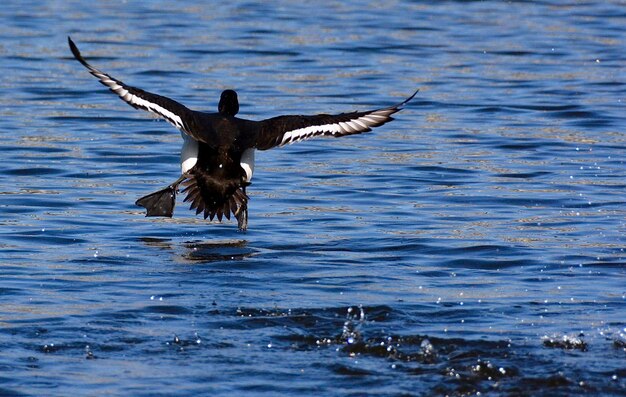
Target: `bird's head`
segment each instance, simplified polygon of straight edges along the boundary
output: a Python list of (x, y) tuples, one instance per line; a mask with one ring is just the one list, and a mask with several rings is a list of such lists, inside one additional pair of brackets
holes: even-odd
[(234, 116), (238, 113), (239, 109), (239, 105), (237, 95), (237, 93), (233, 90), (228, 89), (223, 91), (218, 105), (218, 110), (221, 115), (226, 116)]

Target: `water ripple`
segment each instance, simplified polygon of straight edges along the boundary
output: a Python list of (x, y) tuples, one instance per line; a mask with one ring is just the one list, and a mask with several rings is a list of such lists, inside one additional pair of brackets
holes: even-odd
[[(624, 7), (618, 2), (447, 2), (217, 3), (208, 7), (189, 2), (79, 3), (81, 2), (7, 2), (0, 17), (4, 78), (0, 84), (0, 186), (1, 340), (0, 395), (240, 395), (535, 395), (623, 395), (625, 380), (625, 212)], [(320, 139), (259, 153), (250, 195), (250, 230), (240, 233), (233, 222), (205, 222), (179, 203), (172, 218), (146, 218), (134, 200), (175, 180), (179, 172), (180, 133), (125, 105), (94, 80), (69, 54), (66, 35), (71, 35), (91, 62), (129, 84), (173, 98), (194, 109), (215, 110), (221, 89), (238, 90), (243, 118), (261, 119), (279, 115), (364, 110), (399, 102), (418, 87), (420, 92), (391, 123), (368, 134), (339, 139)]]

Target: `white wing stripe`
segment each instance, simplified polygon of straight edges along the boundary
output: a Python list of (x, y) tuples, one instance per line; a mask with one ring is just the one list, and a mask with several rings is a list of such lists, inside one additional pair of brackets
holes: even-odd
[(350, 120), (352, 121), (347, 122), (348, 126), (354, 131), (352, 132), (359, 132), (360, 130), (359, 125), (355, 123), (355, 120)]
[(392, 109), (383, 109), (373, 113), (376, 115), (380, 116), (387, 117), (392, 114), (395, 113)]
[(122, 82), (116, 80), (110, 76), (90, 66), (88, 66), (91, 73), (120, 97), (124, 101), (132, 105), (140, 107), (153, 112), (165, 118), (170, 123), (182, 131), (184, 130), (183, 123), (181, 117), (170, 111), (156, 104), (143, 99), (131, 93), (124, 87)]
[(360, 117), (359, 120), (363, 120), (367, 125), (371, 124), (375, 124), (378, 122), (372, 118), (371, 118), (368, 116), (362, 116), (364, 117)]
[(361, 121), (361, 118), (353, 120), (354, 123), (357, 124), (359, 131), (360, 129), (367, 130), (369, 128), (365, 123)]
[(182, 120), (179, 116), (168, 110), (154, 103), (145, 100), (135, 95), (130, 94), (130, 99), (126, 101), (129, 103), (141, 107), (143, 107), (156, 113), (164, 117), (172, 124), (179, 129), (183, 129), (183, 124)]
[(298, 142), (316, 135), (323, 135), (327, 134), (334, 135), (342, 135), (367, 131), (371, 128), (387, 121), (390, 114), (394, 113), (393, 109), (381, 109), (355, 119), (329, 124), (314, 126), (310, 126), (289, 131), (284, 134), (278, 146)]
[(108, 86), (121, 98), (128, 103), (134, 105), (141, 107), (154, 112), (166, 118), (166, 120), (179, 129), (183, 129), (183, 123), (180, 117), (172, 112), (156, 104), (143, 99), (131, 93), (115, 82), (112, 84), (105, 84)]
[(351, 127), (345, 122), (339, 122), (339, 126), (342, 131), (348, 133), (352, 131)]

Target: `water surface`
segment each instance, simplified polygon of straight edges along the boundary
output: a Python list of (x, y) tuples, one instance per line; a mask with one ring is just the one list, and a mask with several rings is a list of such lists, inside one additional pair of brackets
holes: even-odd
[[(0, 13), (2, 76), (0, 83), (0, 342), (0, 395), (383, 395), (624, 395), (626, 391), (626, 141), (625, 8), (619, 1), (551, 2), (335, 2), (309, 4), (233, 2), (205, 5), (188, 2), (9, 2)], [(251, 193), (249, 232), (240, 234), (233, 223), (207, 223), (179, 203), (174, 219), (145, 218), (134, 200), (177, 179), (180, 136), (172, 127), (122, 103), (71, 58), (65, 36), (71, 35), (90, 62), (129, 84), (172, 97), (192, 108), (214, 111), (222, 88), (238, 90), (242, 117), (260, 119), (288, 113), (307, 114), (369, 109), (398, 102), (419, 87), (420, 93), (393, 122), (368, 134), (340, 139), (318, 139), (258, 154)]]

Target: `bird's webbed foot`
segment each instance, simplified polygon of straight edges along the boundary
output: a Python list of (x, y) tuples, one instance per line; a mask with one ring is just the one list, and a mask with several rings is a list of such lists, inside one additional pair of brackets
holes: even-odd
[(146, 217), (157, 216), (172, 217), (175, 205), (176, 197), (178, 186), (187, 176), (183, 175), (178, 180), (167, 187), (166, 188), (142, 197), (136, 201), (136, 205), (146, 208)]

